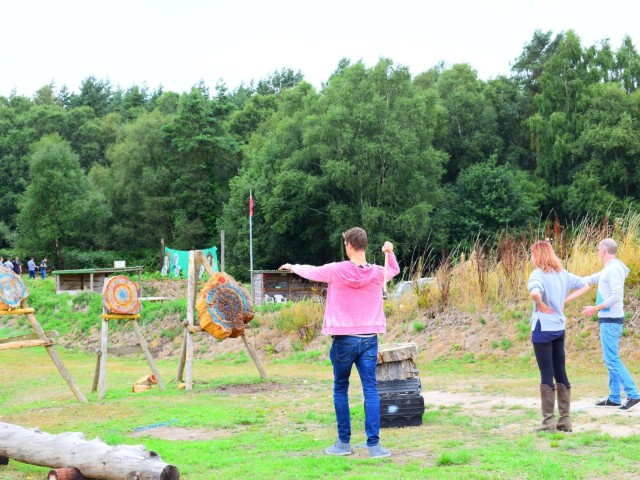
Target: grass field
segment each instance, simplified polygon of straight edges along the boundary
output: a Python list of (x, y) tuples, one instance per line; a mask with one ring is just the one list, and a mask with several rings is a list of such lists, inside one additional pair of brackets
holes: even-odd
[[(40, 429), (47, 432), (80, 431), (89, 439), (99, 436), (111, 445), (141, 443), (180, 469), (182, 479), (200, 480), (245, 478), (258, 479), (379, 478), (383, 479), (460, 478), (548, 479), (637, 478), (640, 459), (640, 435), (603, 434), (598, 425), (607, 424), (610, 430), (634, 431), (640, 417), (613, 412), (605, 417), (582, 411), (574, 415), (574, 434), (549, 434), (533, 432), (540, 419), (536, 400), (538, 373), (530, 357), (508, 359), (488, 357), (471, 362), (452, 357), (419, 363), (424, 393), (443, 392), (443, 402), (427, 403), (422, 427), (382, 430), (382, 443), (394, 452), (391, 458), (374, 460), (368, 458), (364, 444), (362, 397), (357, 378), (351, 388), (354, 456), (338, 458), (323, 455), (323, 449), (334, 441), (335, 431), (331, 392), (331, 369), (326, 360), (282, 359), (265, 364), (272, 381), (262, 383), (252, 363), (221, 360), (197, 360), (195, 367), (196, 388), (190, 394), (176, 388), (176, 361), (159, 361), (159, 368), (169, 389), (164, 393), (154, 389), (134, 395), (130, 386), (148, 370), (143, 358), (109, 358), (106, 399), (98, 403), (96, 394), (89, 394), (95, 358), (83, 353), (59, 349), (63, 360), (89, 400), (89, 405), (76, 403), (43, 348), (0, 351), (0, 421)], [(568, 365), (574, 388), (574, 400), (589, 399), (605, 392), (606, 375), (599, 361), (582, 361)], [(0, 480), (44, 479), (49, 469), (12, 462), (0, 469)], [(474, 407), (473, 401), (446, 401), (453, 393), (516, 400), (486, 408)], [(155, 438), (158, 430), (181, 432), (177, 439)], [(630, 365), (632, 372), (638, 372), (638, 365)]]

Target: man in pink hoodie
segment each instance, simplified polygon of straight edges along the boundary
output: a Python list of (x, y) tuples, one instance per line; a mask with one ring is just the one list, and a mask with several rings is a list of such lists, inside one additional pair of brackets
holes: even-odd
[(366, 260), (367, 234), (362, 228), (354, 227), (343, 233), (344, 244), (349, 260), (320, 266), (283, 264), (279, 270), (290, 270), (303, 278), (328, 284), (326, 304), (322, 333), (334, 337), (330, 352), (334, 376), (334, 405), (337, 419), (338, 437), (335, 444), (324, 451), (330, 455), (348, 455), (352, 453), (350, 444), (351, 430), (348, 396), (349, 379), (353, 365), (357, 368), (362, 384), (365, 403), (365, 429), (370, 457), (389, 457), (391, 452), (379, 445), (380, 415), (380, 401), (377, 388), (376, 371), (378, 348), (377, 334), (386, 333), (386, 320), (383, 309), (383, 283), (400, 273), (391, 242), (385, 242), (382, 249), (389, 261), (386, 274), (382, 266), (370, 265)]

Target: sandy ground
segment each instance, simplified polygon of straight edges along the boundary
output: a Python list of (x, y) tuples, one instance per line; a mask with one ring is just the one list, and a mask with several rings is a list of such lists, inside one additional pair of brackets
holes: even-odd
[[(621, 411), (615, 407), (596, 407), (595, 403), (602, 399), (590, 398), (581, 398), (571, 402), (571, 414), (574, 432), (584, 432), (591, 431), (621, 437), (638, 434), (638, 420), (640, 416), (640, 404), (627, 411)], [(454, 393), (438, 391), (422, 392), (426, 408), (447, 405), (454, 405), (476, 416), (485, 416), (489, 417), (506, 414), (500, 410), (514, 410), (518, 408), (540, 410), (540, 399), (532, 397), (513, 397), (497, 395), (489, 395), (473, 393)], [(530, 431), (532, 425), (509, 425), (508, 430), (515, 430)]]

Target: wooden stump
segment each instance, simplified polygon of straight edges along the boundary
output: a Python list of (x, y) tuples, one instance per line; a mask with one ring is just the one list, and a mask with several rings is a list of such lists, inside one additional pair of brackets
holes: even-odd
[(0, 466), (4, 465), (8, 465), (9, 459), (7, 457), (1, 456), (0, 457)]
[(378, 381), (404, 380), (419, 377), (419, 371), (413, 359), (417, 354), (417, 347), (415, 343), (399, 343), (401, 344), (380, 345), (378, 352), (378, 362), (376, 370), (376, 376)]
[(86, 480), (86, 476), (85, 478), (80, 471), (75, 468), (70, 467), (62, 468), (51, 470), (48, 474), (47, 480)]

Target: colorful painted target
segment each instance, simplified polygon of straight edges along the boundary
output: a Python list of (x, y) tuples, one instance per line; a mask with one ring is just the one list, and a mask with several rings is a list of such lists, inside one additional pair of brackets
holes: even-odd
[(28, 296), (28, 291), (25, 285), (22, 281), (20, 277), (11, 270), (0, 265), (0, 310), (6, 311), (17, 308), (19, 307), (22, 300)]
[(140, 312), (141, 306), (139, 300), (139, 288), (137, 284), (125, 276), (120, 275), (106, 278), (103, 290), (103, 304), (109, 314), (136, 314)]
[(252, 304), (249, 293), (229, 275), (216, 271), (203, 287), (198, 296), (196, 307), (200, 321), (200, 327), (218, 339), (235, 338), (244, 332), (244, 325), (250, 322), (254, 315)]

